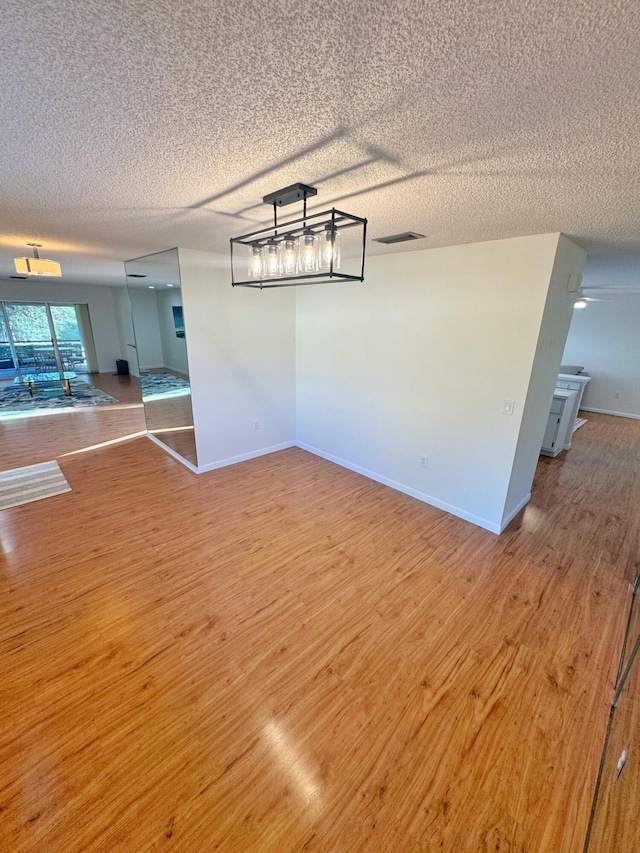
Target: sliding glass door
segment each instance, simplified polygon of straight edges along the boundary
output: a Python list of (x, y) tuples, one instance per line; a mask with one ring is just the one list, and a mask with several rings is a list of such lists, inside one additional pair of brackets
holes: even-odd
[(5, 303), (6, 314), (18, 362), (16, 366), (17, 370), (28, 373), (57, 371), (57, 367), (51, 332), (45, 304), (11, 303)]
[(6, 321), (0, 325), (0, 338), (6, 337), (6, 344), (0, 339), (0, 356), (4, 351), (2, 347), (8, 348), (6, 366), (14, 369), (17, 374), (69, 371), (86, 372), (88, 368), (85, 348), (80, 329), (77, 305), (40, 303), (5, 302), (1, 306), (1, 315)]
[(88, 368), (85, 350), (81, 336), (77, 305), (57, 305), (51, 304), (50, 309), (54, 333), (54, 337), (57, 341), (65, 368), (77, 372), (86, 372)]
[(2, 371), (15, 370), (14, 359), (14, 355), (8, 329), (4, 308), (0, 302), (0, 376)]

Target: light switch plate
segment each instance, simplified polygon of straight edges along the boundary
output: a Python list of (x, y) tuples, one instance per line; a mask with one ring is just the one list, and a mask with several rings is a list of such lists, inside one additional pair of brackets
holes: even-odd
[(573, 293), (578, 291), (580, 287), (582, 279), (582, 275), (575, 273), (571, 273), (568, 278), (567, 287), (567, 292)]
[(513, 415), (514, 411), (515, 404), (515, 400), (509, 399), (505, 399), (503, 404), (502, 413), (509, 415)]

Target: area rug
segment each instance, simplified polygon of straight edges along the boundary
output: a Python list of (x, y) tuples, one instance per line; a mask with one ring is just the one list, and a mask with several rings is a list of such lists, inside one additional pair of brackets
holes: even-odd
[(587, 423), (587, 419), (583, 418), (577, 418), (574, 424), (572, 432), (574, 432), (586, 423)]
[(46, 414), (56, 411), (82, 407), (118, 403), (117, 399), (81, 380), (71, 380), (72, 395), (66, 397), (60, 383), (47, 383), (37, 386), (32, 398), (27, 385), (15, 385), (0, 391), (0, 418), (23, 416), (27, 414)]
[(0, 510), (21, 505), (71, 491), (71, 487), (64, 476), (56, 460), (44, 463), (18, 468), (0, 473)]
[(189, 382), (185, 380), (167, 373), (141, 373), (140, 377), (142, 392), (143, 400), (158, 399), (165, 397), (184, 395), (190, 393), (190, 387)]

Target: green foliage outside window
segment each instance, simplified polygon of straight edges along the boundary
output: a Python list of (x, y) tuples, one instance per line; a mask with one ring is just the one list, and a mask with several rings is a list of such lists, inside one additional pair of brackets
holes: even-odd
[[(41, 303), (5, 303), (6, 312), (20, 360), (32, 357), (35, 349), (51, 345), (52, 336), (45, 306)], [(56, 336), (60, 347), (82, 358), (84, 354), (75, 305), (50, 305), (51, 313)], [(0, 311), (0, 360), (12, 360), (11, 348), (3, 314)]]

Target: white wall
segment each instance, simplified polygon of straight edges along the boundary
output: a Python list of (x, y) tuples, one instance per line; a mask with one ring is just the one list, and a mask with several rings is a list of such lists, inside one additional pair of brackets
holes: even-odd
[[(128, 290), (125, 286), (121, 288), (113, 288), (113, 294), (116, 316), (120, 349), (124, 358), (128, 358), (129, 347), (135, 346), (135, 341)], [(130, 369), (135, 368), (135, 365), (130, 364)]]
[(567, 290), (570, 275), (581, 275), (586, 256), (585, 251), (567, 238), (561, 235), (559, 240), (537, 340), (534, 361), (524, 406), (523, 414), (502, 522), (503, 528), (528, 501), (550, 408), (558, 372), (572, 315), (576, 294)]
[(154, 368), (162, 368), (164, 364), (157, 303), (155, 291), (130, 288), (129, 294), (139, 366), (142, 371)]
[(162, 291), (156, 291), (159, 326), (159, 330), (164, 366), (188, 375), (187, 352), (185, 338), (177, 338), (172, 308), (182, 305), (181, 288), (174, 288)]
[(640, 292), (627, 293), (603, 290), (592, 294), (605, 301), (589, 302), (586, 308), (574, 310), (562, 362), (583, 365), (592, 379), (586, 387), (582, 402), (583, 409), (636, 418), (640, 418)]
[[(133, 287), (129, 294), (125, 288), (115, 296), (116, 311), (121, 348), (124, 353), (138, 338), (138, 356), (142, 369), (167, 367), (182, 373), (188, 374), (186, 340), (176, 336), (172, 309), (172, 305), (181, 305), (181, 289), (176, 287), (172, 289), (151, 291)], [(135, 354), (129, 349), (130, 371), (135, 374), (135, 366), (132, 361)], [(137, 338), (134, 334), (131, 314), (133, 310)]]
[[(365, 282), (300, 288), (297, 294), (296, 358), (297, 368), (297, 442), (304, 447), (494, 531), (502, 530), (507, 496), (559, 235), (553, 234), (368, 258)], [(504, 399), (516, 400), (512, 417), (502, 413)], [(418, 466), (420, 454), (428, 455), (427, 469)]]
[(121, 350), (114, 298), (114, 293), (118, 288), (64, 284), (60, 282), (46, 282), (26, 280), (0, 280), (0, 300), (8, 301), (39, 302), (56, 302), (88, 305), (99, 368), (100, 372), (114, 372), (116, 359), (126, 357)]
[[(187, 249), (178, 249), (198, 463), (199, 470), (206, 470), (295, 444), (295, 288), (260, 290), (231, 287), (228, 257)], [(260, 429), (254, 429), (255, 420), (260, 421)]]

